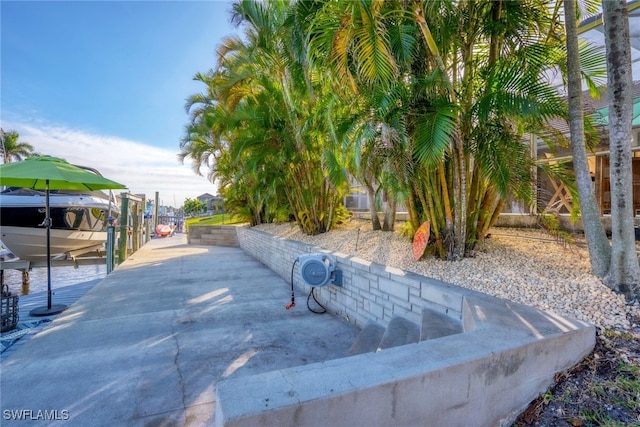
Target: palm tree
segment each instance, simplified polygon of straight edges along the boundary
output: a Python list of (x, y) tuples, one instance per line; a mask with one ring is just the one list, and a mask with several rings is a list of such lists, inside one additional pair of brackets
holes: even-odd
[(579, 195), (580, 207), (585, 236), (587, 242), (592, 270), (597, 277), (603, 277), (608, 273), (611, 254), (611, 248), (600, 218), (589, 171), (584, 134), (584, 126), (581, 79), (582, 80), (578, 40), (576, 0), (564, 0), (564, 8), (566, 17), (567, 73), (567, 80), (570, 133), (573, 161)]
[(633, 105), (632, 96), (632, 77), (628, 9), (625, 0), (603, 1), (603, 12), (605, 43), (607, 55), (607, 70), (609, 94), (609, 133), (611, 164), (616, 166), (611, 168), (611, 202), (612, 241), (611, 264), (607, 283), (613, 289), (624, 294), (628, 299), (633, 300), (640, 294), (640, 269), (635, 247), (633, 215), (633, 201), (631, 159), (631, 129)]
[[(393, 231), (396, 203), (407, 184), (402, 175), (398, 175), (399, 165), (412, 160), (405, 158), (407, 152), (406, 137), (402, 109), (386, 109), (389, 102), (400, 101), (398, 90), (368, 92), (359, 96), (359, 102), (349, 103), (351, 107), (349, 117), (342, 119), (338, 132), (342, 141), (342, 153), (347, 159), (345, 163), (347, 169), (367, 191), (373, 230)], [(384, 226), (380, 222), (378, 215), (379, 202), (384, 195), (387, 199)]]
[(24, 142), (19, 142), (19, 133), (15, 131), (8, 131), (6, 132), (0, 128), (0, 147), (3, 159), (3, 163), (9, 163), (13, 160), (21, 161), (24, 158), (35, 155), (34, 148), (31, 144)]
[(314, 12), (310, 37), (314, 60), (328, 63), (344, 84), (342, 88), (357, 94), (371, 88), (388, 93), (402, 86), (407, 94), (404, 103), (398, 99), (388, 107), (402, 112), (404, 126), (400, 140), (409, 144), (410, 162), (397, 162), (396, 176), (406, 177), (404, 192), (415, 229), (424, 218), (431, 222), (435, 241), (448, 258), (458, 259), (480, 239), (495, 220), (507, 196), (512, 194), (525, 201), (532, 199), (531, 178), (532, 160), (522, 142), (525, 133), (538, 134), (543, 133), (545, 120), (567, 113), (561, 99), (541, 76), (548, 65), (548, 57), (558, 45), (555, 37), (544, 38), (555, 22), (544, 1), (522, 2), (324, 2)]
[(187, 105), (192, 117), (181, 146), (181, 158), (191, 157), (198, 169), (206, 161), (213, 159), (225, 193), (249, 209), (255, 223), (272, 218), (275, 212), (282, 210), (282, 200), (287, 200), (290, 212), (305, 232), (314, 234), (328, 230), (335, 219), (335, 214), (342, 195), (340, 186), (330, 180), (338, 175), (327, 170), (332, 157), (328, 148), (330, 138), (321, 129), (328, 128), (323, 123), (328, 114), (321, 108), (324, 99), (322, 81), (312, 77), (313, 71), (304, 61), (305, 41), (301, 34), (290, 5), (286, 2), (266, 2), (240, 1), (233, 5), (233, 21), (245, 28), (245, 38), (232, 37), (225, 40), (218, 50), (218, 65), (209, 75), (197, 77), (207, 85), (206, 93), (192, 97)]
[[(231, 188), (257, 191), (264, 202), (248, 204), (255, 210), (271, 211), (271, 201), (286, 198), (291, 212), (303, 229), (311, 234), (328, 230), (341, 195), (346, 167), (371, 187), (372, 198), (383, 193), (390, 196), (391, 205), (401, 198), (406, 203), (414, 229), (429, 219), (437, 252), (449, 258), (458, 260), (481, 239), (497, 218), (508, 195), (526, 202), (532, 200), (533, 160), (523, 142), (525, 135), (546, 135), (548, 119), (566, 116), (566, 106), (541, 74), (562, 57), (557, 9), (549, 9), (545, 0), (526, 2), (433, 2), (379, 1), (257, 2), (245, 0), (234, 4), (234, 21), (245, 26), (245, 38), (228, 38), (220, 48), (217, 68), (200, 79), (208, 86), (205, 94), (195, 96), (189, 108), (193, 116), (184, 140), (182, 158), (191, 157), (197, 165), (224, 164), (223, 182)], [(263, 166), (272, 179), (265, 181), (259, 167), (255, 179), (239, 180), (243, 168)], [(385, 223), (389, 229), (393, 216), (385, 214)], [(255, 211), (256, 221), (265, 218)]]
[(238, 139), (232, 143), (232, 151), (254, 156), (251, 162), (271, 160), (268, 170), (281, 185), (296, 220), (304, 231), (312, 235), (328, 230), (326, 205), (331, 197), (327, 190), (321, 167), (321, 141), (314, 140), (304, 131), (311, 114), (311, 100), (302, 76), (304, 71), (296, 61), (290, 44), (291, 32), (285, 22), (288, 11), (288, 4), (281, 2), (262, 3), (247, 1), (234, 3), (234, 21), (244, 23), (247, 29), (245, 43), (237, 43), (235, 48), (226, 51), (222, 63), (227, 72), (226, 83), (221, 84), (225, 91), (236, 94), (242, 109), (244, 116), (241, 121), (246, 128), (258, 127), (260, 131), (247, 135), (245, 131), (238, 134)]
[(224, 123), (225, 113), (221, 104), (214, 99), (215, 95), (212, 90), (215, 86), (215, 75), (211, 74), (205, 75), (198, 73), (194, 79), (205, 83), (208, 89), (208, 94), (196, 94), (189, 97), (185, 106), (185, 111), (191, 115), (190, 123), (185, 127), (184, 135), (180, 143), (181, 152), (178, 154), (178, 158), (183, 164), (185, 159), (190, 158), (192, 162), (192, 169), (196, 174), (201, 175), (201, 169), (204, 165), (208, 170), (207, 178), (213, 182), (217, 177), (217, 164), (222, 154), (226, 149), (228, 145), (226, 138), (228, 130)]

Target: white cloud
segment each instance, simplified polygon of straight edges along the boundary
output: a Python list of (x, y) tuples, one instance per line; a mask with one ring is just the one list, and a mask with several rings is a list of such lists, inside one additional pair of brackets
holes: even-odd
[(162, 205), (181, 206), (186, 198), (193, 199), (204, 193), (216, 194), (216, 188), (204, 177), (196, 175), (191, 168), (189, 160), (185, 161), (185, 165), (181, 165), (177, 158), (178, 146), (174, 150), (156, 147), (116, 137), (93, 134), (60, 126), (44, 125), (32, 125), (21, 122), (4, 123), (2, 127), (6, 130), (16, 130), (20, 135), (20, 141), (30, 143), (38, 153), (62, 158), (73, 164), (95, 168), (104, 176), (127, 186), (130, 193), (143, 194), (149, 199), (155, 198), (155, 192), (159, 192), (159, 198)]

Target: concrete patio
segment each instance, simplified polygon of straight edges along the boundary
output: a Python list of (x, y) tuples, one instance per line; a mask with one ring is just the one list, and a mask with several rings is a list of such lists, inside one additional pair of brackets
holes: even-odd
[[(297, 242), (274, 238), (265, 233), (239, 228), (239, 247), (188, 245), (184, 235), (152, 240), (65, 311), (1, 362), (0, 400), (4, 425), (24, 425), (24, 421), (46, 421), (42, 425), (87, 426), (339, 426), (508, 425), (525, 406), (552, 383), (554, 374), (579, 362), (593, 347), (596, 332), (592, 326), (430, 279), (334, 253), (344, 274), (344, 287), (319, 287), (316, 293), (332, 314), (312, 314), (304, 305), (309, 288), (297, 288), (297, 307), (285, 311), (291, 292), (288, 274), (297, 255), (320, 250)], [(382, 338), (378, 331), (395, 331), (396, 337)]]
[(1, 362), (0, 397), (3, 426), (25, 425), (24, 419), (45, 421), (37, 425), (92, 426), (195, 426), (212, 425), (214, 421), (216, 383), (222, 379), (240, 377), (344, 357), (360, 329), (335, 316), (313, 314), (302, 304), (288, 311), (284, 308), (290, 298), (290, 285), (240, 249), (206, 246), (188, 246), (184, 234), (152, 240), (65, 311)]

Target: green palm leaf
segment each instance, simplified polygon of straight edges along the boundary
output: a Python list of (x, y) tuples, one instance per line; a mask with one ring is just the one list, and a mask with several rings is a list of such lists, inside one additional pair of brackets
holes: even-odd
[(445, 152), (449, 147), (452, 138), (456, 131), (458, 126), (457, 117), (457, 106), (450, 103), (443, 102), (433, 106), (432, 110), (417, 115), (415, 119), (416, 123), (414, 134), (414, 153), (418, 161), (430, 165), (434, 165), (442, 159)]

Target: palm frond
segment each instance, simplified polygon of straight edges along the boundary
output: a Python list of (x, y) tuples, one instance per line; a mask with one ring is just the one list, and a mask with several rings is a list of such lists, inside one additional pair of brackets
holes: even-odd
[(579, 46), (581, 73), (583, 79), (586, 83), (590, 96), (595, 99), (600, 98), (600, 87), (606, 85), (606, 54), (603, 48), (581, 39), (579, 42)]
[(457, 121), (456, 106), (449, 103), (442, 103), (438, 105), (434, 105), (433, 110), (417, 115), (415, 119), (416, 123), (414, 134), (414, 152), (418, 161), (428, 165), (434, 165), (443, 158), (443, 155), (450, 145), (451, 139), (457, 129), (458, 124)]

